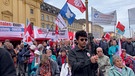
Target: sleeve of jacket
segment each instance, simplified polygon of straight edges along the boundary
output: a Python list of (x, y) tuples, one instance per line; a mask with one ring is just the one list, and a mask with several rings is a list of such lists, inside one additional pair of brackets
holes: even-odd
[(91, 63), (90, 59), (89, 59), (85, 61), (83, 61), (77, 62), (76, 57), (76, 56), (73, 50), (72, 50), (70, 51), (69, 52), (68, 58), (69, 62), (69, 63), (72, 69), (72, 70), (77, 71), (83, 69), (85, 67), (86, 67), (91, 64)]
[[(16, 76), (16, 72), (13, 61), (11, 57), (7, 51), (5, 49), (1, 48), (0, 49), (0, 76)], [(10, 67), (10, 68), (9, 69), (9, 67)]]
[(60, 73), (58, 65), (56, 61), (53, 61), (53, 63), (55, 67), (55, 76), (60, 76)]

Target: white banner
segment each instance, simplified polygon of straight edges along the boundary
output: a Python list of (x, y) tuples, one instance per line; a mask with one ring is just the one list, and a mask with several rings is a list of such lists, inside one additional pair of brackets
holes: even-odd
[(129, 20), (129, 24), (135, 24), (135, 8), (130, 8), (132, 9), (128, 9)]
[(0, 21), (0, 37), (14, 37), (23, 38), (24, 32), (24, 24), (20, 24), (9, 22), (4, 21)]
[[(41, 28), (34, 26), (34, 36), (35, 40), (37, 38), (47, 38), (54, 39), (54, 41), (56, 37), (55, 30), (52, 30), (48, 31), (47, 29), (43, 28)], [(66, 29), (62, 29), (64, 30), (59, 30), (58, 38), (61, 39), (68, 39), (69, 38), (68, 35), (68, 30)]]
[(116, 25), (117, 16), (116, 15), (116, 11), (110, 12), (112, 13), (104, 14), (98, 11), (94, 8), (92, 6), (91, 11), (91, 21), (95, 24), (109, 25)]

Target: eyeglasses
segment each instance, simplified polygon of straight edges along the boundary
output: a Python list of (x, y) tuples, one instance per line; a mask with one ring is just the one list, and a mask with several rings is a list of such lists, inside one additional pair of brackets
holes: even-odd
[(83, 41), (85, 41), (83, 40), (87, 41), (87, 37), (86, 39), (83, 39), (83, 38), (79, 40)]

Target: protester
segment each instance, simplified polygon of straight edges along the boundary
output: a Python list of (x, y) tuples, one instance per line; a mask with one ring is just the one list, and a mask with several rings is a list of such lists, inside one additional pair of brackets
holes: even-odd
[(18, 53), (18, 75), (20, 76), (24, 76), (25, 74), (24, 64), (25, 60), (24, 53), (25, 55), (24, 44), (20, 44), (20, 46), (18, 48), (19, 52)]
[(31, 71), (32, 72), (31, 68), (32, 62), (34, 58), (34, 52), (36, 48), (36, 46), (35, 45), (31, 45), (30, 48), (30, 57), (28, 63), (28, 76), (30, 76)]
[(17, 61), (17, 57), (15, 56), (17, 56), (14, 50), (14, 48), (12, 44), (13, 43), (7, 42), (4, 43), (4, 48), (9, 52), (14, 62), (14, 66), (15, 65)]
[(45, 41), (43, 41), (42, 44), (44, 48), (42, 53), (45, 54), (47, 49), (46, 50), (47, 44), (47, 42)]
[(57, 63), (49, 58), (46, 54), (43, 54), (42, 57), (40, 66), (39, 75), (42, 76), (59, 76), (60, 74), (60, 73)]
[(3, 49), (5, 48), (0, 48), (0, 76), (16, 76), (16, 70), (12, 59), (11, 56), (7, 51), (8, 50)]
[(41, 55), (40, 57), (41, 54), (40, 51), (36, 50), (35, 49), (34, 55), (35, 53), (35, 56), (32, 62), (31, 69), (31, 76), (37, 76), (38, 74), (38, 70), (37, 70), (39, 67)]
[(61, 48), (60, 53), (61, 51), (61, 55), (57, 57), (57, 62), (59, 66), (60, 71), (63, 63), (64, 64), (66, 60), (67, 54), (66, 53), (66, 49), (65, 48)]
[(134, 59), (133, 57), (127, 54), (125, 49), (122, 49), (122, 53), (121, 56), (126, 66), (130, 68), (135, 72), (135, 68), (134, 70), (135, 66), (133, 65), (135, 60)]
[(113, 62), (112, 58), (114, 54), (115, 55), (118, 50), (118, 46), (116, 40), (112, 40), (112, 45), (109, 47), (108, 54), (110, 58), (111, 65), (113, 65), (113, 64), (112, 60)]
[(56, 56), (54, 55), (52, 55), (52, 51), (50, 49), (46, 50), (46, 52), (47, 56), (51, 58), (52, 60), (56, 61)]
[(0, 42), (0, 46), (2, 49), (3, 44), (1, 40)]
[(103, 51), (101, 47), (99, 47), (96, 49), (97, 53), (97, 54), (99, 58), (98, 59), (98, 64), (99, 68), (104, 75), (104, 76), (108, 76), (108, 71), (111, 66), (109, 57), (105, 55), (104, 55)]
[(129, 38), (125, 44), (125, 47), (122, 48), (125, 49), (127, 53), (128, 54), (132, 56), (135, 56), (135, 51), (133, 45), (131, 41), (133, 39)]
[(91, 54), (89, 50), (85, 49), (85, 48), (87, 41), (87, 33), (85, 31), (81, 30), (82, 31), (77, 31), (75, 35), (75, 37), (77, 41), (78, 44), (73, 50), (69, 51), (68, 60), (69, 58), (69, 65), (71, 66), (71, 70), (72, 76), (96, 76), (96, 71), (98, 67), (97, 60), (98, 62), (98, 57), (97, 55), (93, 56), (91, 56)]
[(106, 39), (105, 39), (103, 35), (102, 40), (100, 40), (99, 47), (101, 47), (103, 49), (103, 53), (108, 56), (109, 56), (108, 53), (109, 44), (108, 44)]
[(40, 51), (41, 55), (43, 54), (44, 46), (41, 44), (39, 44), (37, 48), (38, 48), (38, 51)]
[(122, 60), (120, 56), (114, 55), (113, 58), (113, 64), (114, 64), (109, 70), (108, 76), (135, 76), (135, 75), (132, 69), (129, 68), (123, 65)]
[(60, 76), (71, 76), (71, 68), (68, 62), (68, 57), (67, 57), (65, 62), (66, 63), (62, 64), (61, 73), (60, 71)]
[(65, 40), (64, 44), (66, 44), (62, 47), (69, 51), (71, 50), (70, 41), (71, 40)]

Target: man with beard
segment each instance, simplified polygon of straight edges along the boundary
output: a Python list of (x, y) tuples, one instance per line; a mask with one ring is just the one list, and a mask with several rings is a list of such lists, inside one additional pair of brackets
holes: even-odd
[(98, 57), (97, 55), (91, 56), (90, 51), (86, 49), (87, 37), (87, 33), (83, 30), (79, 31), (77, 31), (75, 35), (77, 43), (79, 44), (76, 46), (75, 47), (73, 50), (69, 51), (69, 55), (68, 56), (69, 60), (69, 64), (71, 67), (72, 76), (96, 76), (96, 71), (98, 67), (97, 60), (98, 62)]

